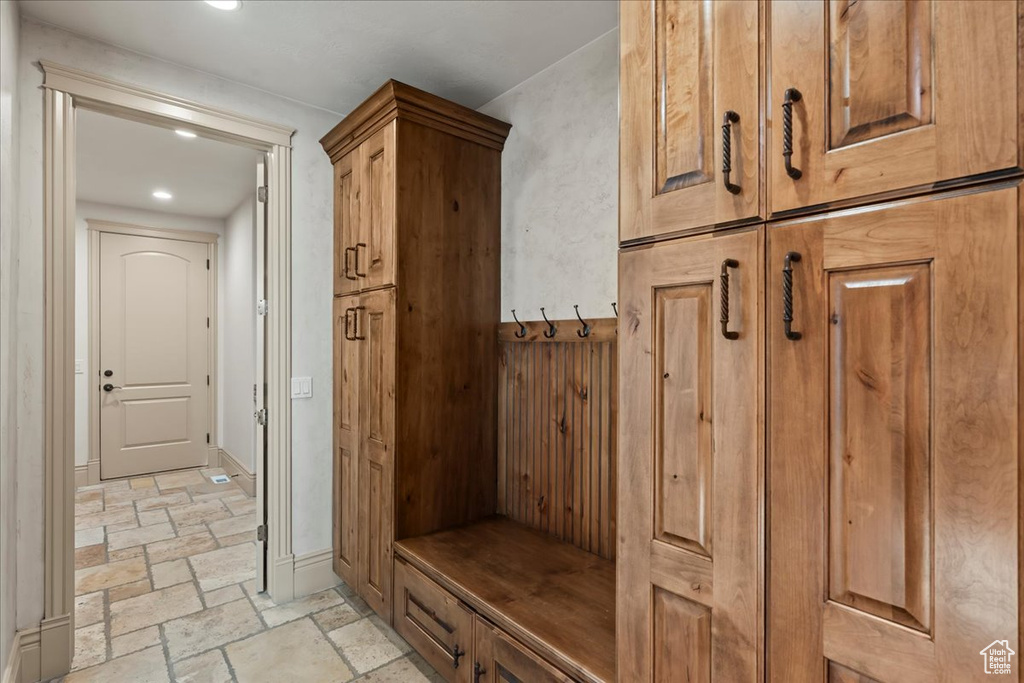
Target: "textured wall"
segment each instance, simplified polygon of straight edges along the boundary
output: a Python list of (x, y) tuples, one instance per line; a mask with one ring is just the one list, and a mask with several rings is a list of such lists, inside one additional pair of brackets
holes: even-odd
[(331, 375), (332, 223), (331, 167), (317, 140), (341, 118), (338, 114), (313, 108), (226, 80), (81, 37), (29, 20), (22, 20), (19, 64), (20, 110), (20, 184), (17, 231), (19, 268), (17, 321), (19, 358), (18, 443), (18, 516), (20, 527), (18, 551), (18, 626), (37, 624), (42, 614), (43, 524), (43, 147), (43, 94), (39, 59), (47, 59), (107, 77), (294, 127), (292, 166), (292, 324), (292, 374), (314, 377), (314, 396), (293, 406), (293, 550), (298, 555), (331, 547), (331, 403), (329, 388)]
[(17, 399), (16, 362), (17, 343), (14, 310), (17, 299), (17, 233), (15, 229), (17, 214), (17, 200), (18, 136), (17, 117), (20, 91), (17, 82), (17, 63), (20, 27), (17, 4), (12, 0), (0, 0), (0, 672), (6, 669), (16, 625), (17, 520), (16, 507), (16, 457), (17, 449), (16, 410)]
[(520, 319), (539, 319), (542, 305), (550, 318), (572, 318), (574, 304), (579, 304), (581, 315), (594, 318), (611, 317), (617, 289), (618, 103), (618, 32), (614, 29), (480, 108), (483, 112), (513, 124), (502, 159), (502, 320), (512, 320), (510, 310), (515, 307)]
[[(87, 220), (95, 219), (163, 229), (195, 231), (216, 233), (222, 237), (218, 246), (218, 271), (224, 272), (224, 253), (223, 237), (225, 229), (224, 221), (218, 219), (193, 217), (90, 202), (78, 201), (76, 205), (75, 359), (82, 362), (84, 373), (76, 374), (75, 391), (75, 465), (85, 465), (89, 457), (89, 401), (90, 389), (96, 385), (88, 374), (89, 352), (89, 245)], [(219, 335), (223, 338), (223, 302), (218, 300)]]

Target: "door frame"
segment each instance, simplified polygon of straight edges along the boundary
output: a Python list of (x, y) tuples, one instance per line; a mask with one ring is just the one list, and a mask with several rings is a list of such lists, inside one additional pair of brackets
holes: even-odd
[[(89, 351), (87, 375), (90, 382), (100, 375), (99, 303), (100, 238), (103, 233), (155, 238), (206, 244), (209, 263), (207, 301), (210, 323), (207, 354), (209, 371), (207, 425), (210, 437), (207, 447), (207, 467), (219, 464), (219, 436), (217, 429), (218, 385), (217, 379), (218, 319), (217, 299), (218, 275), (218, 234), (195, 231), (180, 231), (93, 219), (87, 219), (89, 276), (88, 283), (88, 323)], [(101, 447), (100, 442), (100, 394), (89, 387), (89, 450), (87, 464), (86, 485), (100, 484)], [(83, 484), (79, 480), (80, 466), (76, 464), (76, 486)]]
[(69, 672), (74, 649), (74, 411), (75, 193), (76, 108), (86, 109), (171, 129), (187, 126), (208, 137), (266, 152), (268, 165), (267, 220), (267, 297), (271, 304), (267, 318), (267, 440), (268, 592), (276, 602), (291, 600), (294, 594), (294, 564), (291, 523), (290, 299), (291, 267), (291, 140), (293, 129), (103, 77), (40, 59), (44, 77), (44, 344), (44, 593), (43, 618), (39, 628), (40, 677), (43, 681)]

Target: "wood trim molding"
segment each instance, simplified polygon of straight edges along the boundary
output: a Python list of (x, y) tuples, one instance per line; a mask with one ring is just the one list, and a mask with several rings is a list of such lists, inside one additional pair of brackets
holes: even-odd
[[(269, 593), (276, 602), (286, 602), (295, 594), (291, 523), (291, 420), (289, 391), (290, 357), (291, 129), (278, 126), (44, 61), (44, 268), (45, 275), (44, 342), (44, 513), (43, 620), (39, 629), (40, 667), (31, 680), (56, 678), (69, 672), (74, 649), (73, 636), (74, 504), (75, 478), (73, 417), (74, 413), (75, 189), (75, 107), (80, 107), (171, 129), (184, 122), (211, 137), (266, 152), (270, 162), (267, 233), (268, 297), (271, 305), (267, 330), (267, 376), (270, 420), (268, 428), (267, 469), (269, 496), (267, 501)], [(25, 677), (26, 661), (23, 656), (21, 667)]]
[(217, 243), (219, 239), (219, 234), (197, 231), (174, 230), (94, 219), (85, 219), (89, 230), (94, 231), (173, 240), (207, 243)]
[(394, 118), (401, 117), (501, 151), (512, 125), (392, 79), (388, 81), (323, 137), (319, 142), (334, 163)]
[(237, 142), (258, 148), (268, 145), (290, 146), (294, 129), (165, 94), (134, 85), (123, 83), (46, 60), (39, 60), (44, 73), (44, 88), (60, 91), (74, 97), (79, 104), (89, 103), (91, 109), (115, 111), (122, 119), (128, 111), (147, 122), (167, 127), (170, 122), (177, 124), (184, 123), (224, 140)]
[(333, 551), (330, 547), (323, 550), (296, 556), (294, 563), (294, 593), (296, 598), (313, 594), (340, 584), (342, 582), (333, 571)]
[(233, 478), (249, 497), (255, 497), (256, 491), (256, 477), (255, 473), (251, 472), (232, 455), (222, 448), (218, 449), (218, 460), (220, 468), (224, 469), (227, 474)]

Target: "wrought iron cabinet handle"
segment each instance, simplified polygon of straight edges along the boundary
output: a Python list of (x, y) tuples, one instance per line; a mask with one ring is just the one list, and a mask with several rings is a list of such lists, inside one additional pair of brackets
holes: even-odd
[(349, 314), (355, 310), (350, 307), (345, 309), (345, 329), (344, 333), (345, 339), (350, 341), (354, 341), (356, 339), (350, 335), (350, 321)]
[[(343, 272), (345, 278), (353, 281), (358, 280), (356, 276), (350, 274), (349, 261), (349, 252), (356, 252), (356, 258), (358, 262), (358, 252), (356, 247), (346, 247), (344, 250), (344, 265)], [(357, 268), (358, 270), (358, 263)]]
[(735, 331), (729, 331), (728, 327), (730, 320), (730, 305), (729, 301), (730, 285), (730, 281), (729, 268), (739, 268), (739, 263), (736, 259), (727, 258), (722, 262), (720, 279), (721, 301), (721, 330), (724, 338), (730, 340), (737, 340), (739, 337), (739, 333)]
[(482, 676), (487, 673), (486, 669), (482, 667), (479, 662), (475, 662), (474, 667), (474, 683), (479, 683)]
[(790, 340), (795, 341), (801, 339), (802, 333), (792, 330), (793, 312), (793, 297), (792, 288), (793, 286), (792, 263), (801, 261), (801, 254), (794, 251), (789, 251), (784, 258), (784, 265), (782, 271), (783, 299), (783, 319), (785, 331), (785, 336)]
[(461, 657), (462, 657), (467, 653), (463, 650), (460, 650), (459, 646), (457, 643), (453, 645), (452, 655), (453, 661), (453, 668), (458, 669)]
[(361, 277), (366, 277), (368, 273), (360, 272), (359, 265), (359, 249), (367, 247), (366, 243), (359, 242), (353, 249), (355, 252), (355, 272), (356, 276)]
[(367, 308), (361, 305), (353, 308), (353, 316), (354, 320), (352, 340), (366, 340), (365, 334), (362, 336), (359, 335), (359, 313)]
[(722, 145), (723, 151), (722, 168), (725, 188), (732, 194), (739, 194), (741, 190), (741, 186), (730, 183), (731, 165), (731, 132), (733, 123), (738, 123), (740, 119), (739, 115), (734, 111), (728, 110), (724, 113), (722, 127)]
[(801, 92), (794, 88), (787, 88), (784, 93), (784, 100), (782, 104), (783, 116), (783, 155), (787, 174), (794, 180), (801, 178), (802, 174), (801, 170), (792, 166), (791, 159), (793, 152), (792, 109), (793, 103), (802, 100)]

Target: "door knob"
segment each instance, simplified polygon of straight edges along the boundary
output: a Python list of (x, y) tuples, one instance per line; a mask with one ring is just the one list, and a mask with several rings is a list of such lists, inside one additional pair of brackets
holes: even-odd
[(109, 369), (108, 369), (104, 371), (103, 374), (106, 377), (110, 377), (113, 375), (113, 371)]
[(113, 385), (109, 383), (103, 385), (103, 387), (102, 387), (104, 391), (109, 393), (115, 389), (122, 389), (123, 387)]

